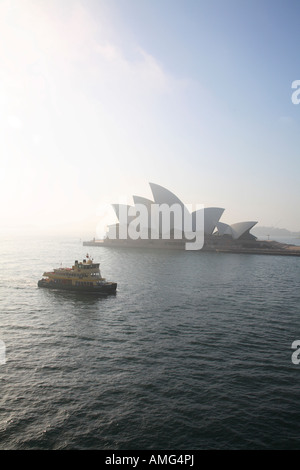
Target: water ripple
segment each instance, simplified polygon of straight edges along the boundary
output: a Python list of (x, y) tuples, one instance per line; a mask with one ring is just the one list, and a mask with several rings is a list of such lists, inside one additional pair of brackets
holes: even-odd
[(0, 280), (1, 338), (6, 344), (7, 362), (1, 366), (0, 449), (300, 449), (299, 369), (291, 361), (291, 343), (300, 337), (299, 291), (300, 261), (290, 258), (196, 253), (98, 249), (92, 256), (101, 261), (103, 275), (119, 282), (117, 297), (92, 299), (61, 292), (44, 291), (36, 288), (36, 283), (44, 269), (55, 267), (64, 253), (66, 265), (86, 254), (78, 240), (37, 240), (21, 247), (10, 239), (2, 244), (7, 270)]

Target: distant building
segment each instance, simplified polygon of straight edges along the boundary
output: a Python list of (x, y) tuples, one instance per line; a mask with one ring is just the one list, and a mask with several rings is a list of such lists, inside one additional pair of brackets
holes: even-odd
[[(164, 240), (164, 245), (170, 245), (170, 240), (174, 246), (182, 247), (185, 242), (185, 233), (183, 232), (184, 220), (189, 220), (192, 232), (197, 232), (197, 219), (203, 220), (202, 228), (204, 233), (204, 241), (207, 246), (218, 244), (222, 242), (254, 241), (257, 239), (249, 231), (258, 223), (255, 221), (248, 221), (240, 222), (230, 225), (220, 221), (225, 209), (217, 207), (204, 207), (193, 212), (189, 212), (185, 204), (173, 193), (164, 187), (150, 182), (150, 186), (153, 196), (153, 200), (138, 196), (133, 195), (134, 206), (119, 204), (112, 204), (116, 215), (118, 219), (118, 223), (109, 226), (107, 236), (105, 242), (129, 242), (130, 245), (139, 245), (140, 239), (145, 243), (153, 243)], [(170, 237), (164, 237), (164, 232), (161, 220), (154, 228), (152, 225), (153, 220), (151, 210), (154, 205), (161, 207), (164, 206), (171, 208), (176, 207), (181, 209), (181, 213), (182, 219), (175, 221), (175, 215), (170, 222)], [(137, 212), (143, 206), (147, 215), (144, 219), (145, 225), (140, 227), (140, 236), (137, 240), (132, 240), (128, 231), (130, 224), (135, 221)]]

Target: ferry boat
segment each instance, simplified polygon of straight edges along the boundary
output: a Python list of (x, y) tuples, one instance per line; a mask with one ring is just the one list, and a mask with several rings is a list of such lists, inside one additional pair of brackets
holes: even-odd
[(75, 261), (74, 265), (70, 268), (65, 268), (61, 267), (49, 272), (44, 272), (42, 279), (38, 281), (38, 287), (42, 287), (52, 289), (75, 291), (84, 293), (105, 294), (116, 294), (117, 283), (108, 281), (100, 275), (100, 263), (94, 263), (88, 254), (87, 254), (85, 259), (81, 262)]

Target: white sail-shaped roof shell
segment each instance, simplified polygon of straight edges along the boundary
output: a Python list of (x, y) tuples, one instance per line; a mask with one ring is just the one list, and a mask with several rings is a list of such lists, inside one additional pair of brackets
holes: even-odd
[(219, 222), (217, 224), (218, 234), (221, 236), (226, 235), (230, 235), (233, 239), (237, 240), (238, 239), (247, 232), (249, 232), (254, 225), (258, 222), (250, 221), (244, 221), (246, 222), (242, 222), (236, 223), (231, 225)]
[(165, 205), (170, 208), (175, 207), (173, 208), (180, 207), (182, 216), (180, 221), (175, 221), (171, 222), (171, 229), (176, 230), (182, 232), (184, 225), (184, 220), (189, 218), (191, 215), (187, 209), (184, 203), (173, 193), (167, 189), (157, 184), (149, 183), (153, 196), (155, 204), (160, 205)]
[(154, 201), (151, 200), (143, 197), (134, 195), (133, 198), (134, 203), (137, 204), (142, 204), (148, 207), (152, 204), (153, 204)]
[(197, 230), (196, 229), (196, 221), (197, 213), (200, 211), (204, 211), (204, 216), (203, 214), (204, 220), (204, 233), (207, 235), (211, 235), (215, 229), (219, 220), (224, 212), (224, 208), (210, 207), (208, 208), (199, 209), (199, 211), (194, 211), (192, 214), (193, 231)]
[(155, 203), (151, 200), (140, 196), (133, 195), (133, 200), (137, 211), (138, 213), (140, 208), (139, 206), (146, 208), (148, 216), (147, 214), (146, 222), (147, 226), (141, 226), (141, 230), (145, 230), (147, 234), (151, 227), (151, 206)]
[(154, 202), (157, 204), (167, 204), (170, 206), (174, 204), (178, 204), (182, 206), (182, 208), (185, 208), (185, 206), (181, 200), (173, 193), (165, 188), (157, 184), (151, 183), (149, 183), (154, 198)]
[(120, 223), (124, 225), (125, 221), (121, 219), (126, 215), (127, 217), (127, 224), (128, 224), (136, 217), (133, 215), (129, 215), (129, 210), (133, 209), (133, 214), (134, 212), (134, 206), (123, 204), (112, 204), (112, 206)]
[(154, 202), (152, 200), (142, 197), (134, 195), (133, 198), (135, 206), (137, 206), (141, 205), (145, 207), (146, 207), (147, 210), (150, 218), (151, 215), (151, 207)]
[(232, 231), (229, 224), (224, 223), (222, 222), (218, 222), (216, 226), (216, 227), (218, 231), (218, 235), (222, 236), (225, 235), (231, 235), (232, 237)]
[(232, 235), (233, 239), (237, 239), (247, 232), (249, 232), (251, 228), (257, 224), (257, 222), (255, 221), (247, 221), (243, 222), (237, 223), (230, 225), (230, 226), (232, 233)]

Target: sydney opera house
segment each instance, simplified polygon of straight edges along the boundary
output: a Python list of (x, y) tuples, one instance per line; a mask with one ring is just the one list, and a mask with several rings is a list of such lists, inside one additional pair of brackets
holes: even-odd
[[(116, 223), (109, 226), (105, 239), (86, 241), (82, 243), (86, 246), (136, 248), (152, 248), (186, 250), (199, 250), (208, 252), (264, 254), (275, 255), (300, 256), (300, 247), (269, 240), (258, 240), (250, 231), (256, 225), (257, 221), (243, 221), (232, 224), (228, 224), (221, 220), (225, 210), (225, 208), (197, 206), (197, 210), (192, 210), (169, 190), (157, 184), (150, 183), (153, 200), (138, 196), (133, 196), (133, 205), (112, 204), (117, 219)], [(162, 207), (168, 209), (165, 213), (168, 219), (168, 231), (164, 223), (166, 219), (163, 215)], [(158, 209), (158, 217), (152, 217)], [(186, 219), (189, 222), (186, 230)], [(139, 217), (143, 212), (143, 218)]]
[[(224, 208), (216, 207), (203, 207), (194, 212), (190, 212), (185, 204), (173, 193), (167, 189), (157, 184), (149, 183), (153, 196), (153, 200), (138, 196), (133, 196), (133, 206), (120, 204), (112, 204), (118, 221), (117, 223), (109, 226), (107, 235), (104, 241), (105, 245), (130, 246), (142, 246), (179, 249), (185, 249), (187, 240), (186, 234), (183, 230), (183, 224), (182, 220), (176, 221), (172, 219), (170, 223), (170, 233), (166, 237), (160, 220), (154, 229), (152, 225), (151, 210), (153, 206), (160, 207), (179, 207), (183, 218), (190, 220), (191, 224), (191, 232), (197, 233), (196, 219), (202, 221), (201, 229), (203, 233), (203, 250), (215, 249), (219, 246), (251, 246), (256, 242), (256, 238), (249, 232), (257, 222), (255, 221), (243, 221), (230, 225), (220, 220), (225, 210)], [(145, 227), (140, 227), (140, 237), (131, 238), (127, 229), (137, 216), (136, 214), (140, 211), (142, 206), (148, 214)], [(124, 214), (126, 215), (124, 223)]]

